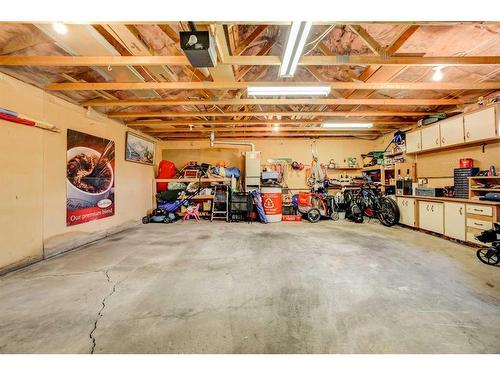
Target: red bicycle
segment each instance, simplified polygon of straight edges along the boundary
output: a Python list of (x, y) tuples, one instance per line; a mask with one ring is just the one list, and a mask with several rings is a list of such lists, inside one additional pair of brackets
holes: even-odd
[(335, 220), (339, 220), (339, 215), (334, 206), (334, 199), (324, 194), (316, 192), (300, 192), (298, 198), (298, 211), (304, 215), (311, 223), (315, 223), (319, 221), (322, 217), (326, 217)]

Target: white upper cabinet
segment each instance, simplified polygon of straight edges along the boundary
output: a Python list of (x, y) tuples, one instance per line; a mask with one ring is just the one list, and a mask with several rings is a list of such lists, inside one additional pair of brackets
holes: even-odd
[(494, 106), (470, 114), (464, 115), (464, 120), (465, 142), (470, 142), (493, 138), (497, 136), (497, 125), (496, 112), (497, 108)]
[(417, 131), (410, 132), (406, 134), (406, 152), (408, 153), (412, 153), (416, 152), (421, 151), (421, 131), (419, 130)]
[(440, 138), (440, 133), (439, 124), (423, 127), (421, 133), (422, 145), (421, 150), (428, 150), (441, 147)]
[(407, 153), (415, 153), (458, 145), (490, 140), (498, 138), (500, 134), (500, 106), (496, 104), (468, 114), (455, 116), (429, 126), (423, 127), (419, 130), (406, 133)]
[(449, 119), (441, 121), (439, 124), (440, 128), (441, 143), (441, 147), (449, 146), (463, 143), (465, 142), (464, 131), (464, 121), (462, 116), (456, 116)]

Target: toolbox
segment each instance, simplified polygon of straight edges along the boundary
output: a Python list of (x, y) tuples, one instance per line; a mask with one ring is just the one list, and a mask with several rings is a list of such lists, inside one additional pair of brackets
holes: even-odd
[(444, 195), (444, 189), (442, 188), (416, 188), (415, 191), (415, 195), (417, 196), (436, 197), (443, 197)]
[(469, 177), (477, 175), (479, 172), (479, 168), (455, 168), (454, 171), (454, 197), (458, 198), (469, 199)]

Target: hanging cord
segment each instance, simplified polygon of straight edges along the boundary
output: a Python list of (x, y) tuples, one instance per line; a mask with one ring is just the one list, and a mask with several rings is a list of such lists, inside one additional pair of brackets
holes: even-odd
[(306, 44), (306, 46), (312, 45), (313, 43), (313, 46), (305, 53), (302, 55), (307, 55), (314, 50), (317, 46), (322, 40), (335, 26), (333, 25), (331, 26), (329, 26), (322, 34), (312, 41)]

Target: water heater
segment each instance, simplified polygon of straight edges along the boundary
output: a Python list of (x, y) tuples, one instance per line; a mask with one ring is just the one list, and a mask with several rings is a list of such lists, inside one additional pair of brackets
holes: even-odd
[(260, 189), (260, 184), (261, 162), (261, 151), (244, 151), (245, 161), (245, 191), (248, 192), (258, 189)]

